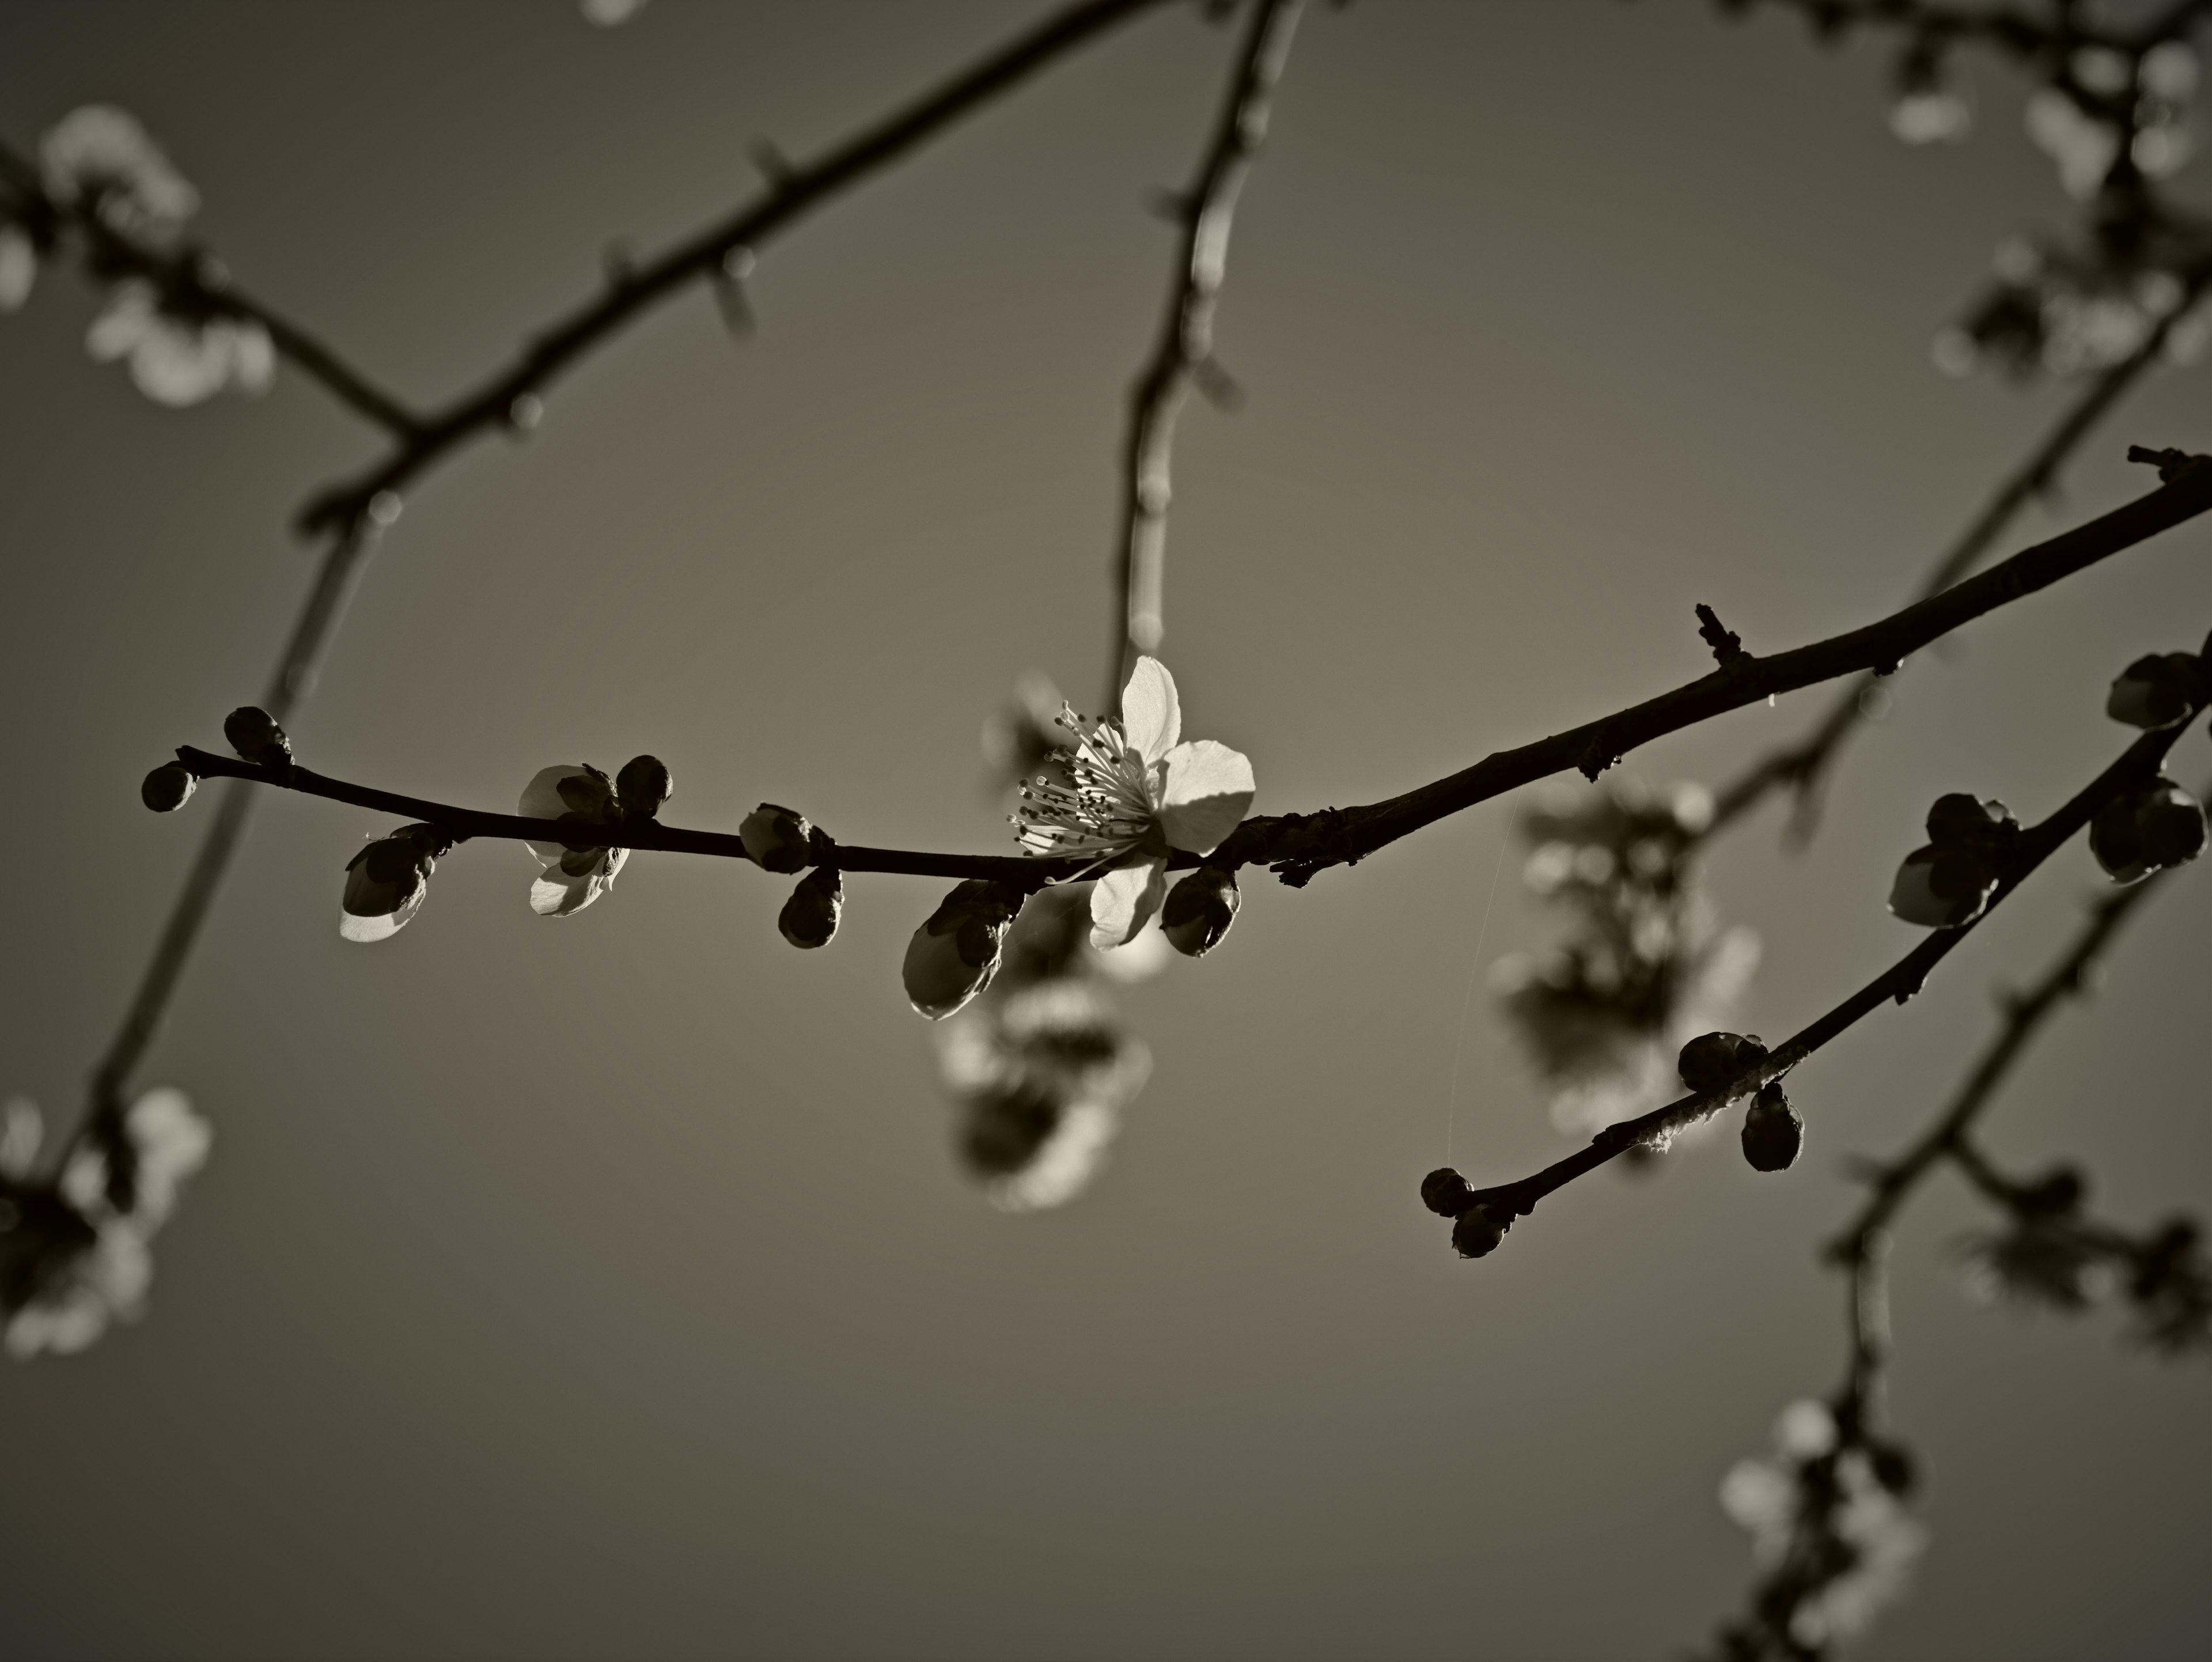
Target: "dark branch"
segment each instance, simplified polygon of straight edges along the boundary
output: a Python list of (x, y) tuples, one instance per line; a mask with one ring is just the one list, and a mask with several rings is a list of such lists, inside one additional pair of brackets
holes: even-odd
[[(2156, 320), (2136, 350), (2098, 374), (2027, 457), (2004, 481), (1922, 581), (1916, 600), (1942, 593), (1978, 565), (2007, 528), (2030, 503), (2052, 490), (2062, 468), (2096, 427), (2160, 359), (2175, 323), (2190, 313), (2212, 284), (2212, 259), (2201, 262), (2185, 277), (2182, 301)], [(1803, 737), (1765, 756), (1717, 792), (1714, 815), (1701, 837), (1710, 838), (1780, 788), (1788, 788), (1797, 798), (1799, 832), (1806, 830), (1823, 780), (1845, 741), (1866, 717), (1866, 702), (1879, 677), (1871, 671), (1838, 697), (1826, 715)]]
[(1271, 100), (1288, 57), (1301, 9), (1300, 0), (1256, 0), (1234, 69), (1228, 95), (1192, 186), (1172, 201), (1172, 214), (1182, 229), (1176, 278), (1154, 352), (1132, 388), (1122, 460), (1121, 496), (1113, 574), (1114, 632), (1105, 709), (1117, 710), (1120, 689), (1136, 654), (1156, 651), (1164, 634), (1163, 596), (1166, 516), (1171, 496), (1172, 446), (1177, 416), (1194, 384), (1217, 399), (1233, 397), (1233, 385), (1212, 358), (1213, 317), (1224, 278), (1235, 208), (1250, 165), (1267, 134)]
[(1060, 12), (913, 104), (810, 162), (774, 174), (756, 201), (652, 259), (611, 273), (605, 292), (534, 333), (509, 364), (424, 420), (416, 432), (362, 475), (318, 493), (301, 511), (300, 524), (310, 533), (355, 518), (381, 492), (399, 492), (464, 443), (506, 429), (519, 399), (540, 396), (561, 374), (640, 314), (692, 283), (728, 280), (725, 262), (738, 250), (757, 250), (814, 209), (1112, 27), (1169, 0), (1085, 0)]

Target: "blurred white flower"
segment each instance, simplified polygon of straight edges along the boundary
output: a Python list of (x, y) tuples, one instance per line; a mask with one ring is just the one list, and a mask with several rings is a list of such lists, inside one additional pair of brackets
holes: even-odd
[(577, 821), (580, 832), (577, 844), (532, 842), (527, 844), (544, 868), (544, 874), (532, 884), (531, 909), (540, 916), (566, 916), (591, 904), (610, 889), (628, 856), (629, 849), (593, 846), (588, 841), (587, 826), (611, 824), (617, 816), (611, 784), (605, 772), (586, 765), (556, 765), (539, 770), (522, 793), (518, 811), (523, 817)]
[(15, 224), (0, 224), (0, 312), (11, 312), (20, 308), (31, 293), (37, 273), (37, 253), (30, 237)]
[(584, 17), (593, 25), (604, 27), (617, 27), (629, 21), (644, 9), (648, 0), (580, 0), (580, 10)]
[(1972, 110), (1965, 99), (1949, 88), (1937, 86), (1915, 89), (1901, 95), (1891, 107), (1889, 120), (1893, 134), (1904, 143), (1915, 145), (1960, 141), (1967, 136), (1972, 125)]
[(0, 1128), (0, 1176), (16, 1190), (7, 1201), (10, 1227), (0, 1234), (0, 1313), (7, 1350), (17, 1358), (80, 1351), (95, 1341), (112, 1321), (134, 1318), (142, 1312), (152, 1275), (149, 1239), (173, 1213), (183, 1182), (206, 1163), (212, 1132), (180, 1091), (163, 1087), (142, 1094), (123, 1114), (123, 1133), (133, 1153), (134, 1194), (129, 1210), (118, 1209), (110, 1197), (108, 1160), (89, 1145), (76, 1150), (51, 1188), (32, 1181), (42, 1129), (36, 1106), (21, 1099), (9, 1103)]
[(40, 153), (47, 192), (64, 205), (87, 204), (117, 229), (158, 237), (173, 233), (198, 210), (198, 191), (179, 174), (133, 115), (109, 106), (87, 106), (72, 112), (41, 137)]
[(2027, 101), (2024, 118), (2027, 136), (2057, 161), (2063, 189), (2079, 200), (2095, 195), (2118, 155), (2119, 139), (2112, 129), (2084, 112), (2068, 94), (2054, 87), (2042, 87), (2033, 92)]
[(1208, 854), (1239, 825), (1254, 796), (1254, 776), (1248, 758), (1213, 740), (1180, 742), (1180, 704), (1172, 676), (1157, 659), (1139, 657), (1123, 692), (1121, 717), (1092, 721), (1064, 706), (1058, 721), (1075, 741), (1067, 762), (1073, 782), (1064, 786), (1042, 776), (1024, 786), (1022, 805), (1014, 818), (1023, 846), (1031, 854), (1084, 859), (1098, 873), (1091, 894), (1092, 944), (1102, 948), (1126, 945), (1156, 915), (1165, 894), (1165, 867), (1173, 850)]
[(127, 358), (132, 380), (144, 395), (161, 404), (179, 408), (200, 402), (230, 387), (251, 394), (265, 391), (273, 378), (276, 355), (266, 330), (254, 320), (222, 317), (188, 320), (163, 311), (153, 285), (133, 278), (117, 285), (106, 310), (93, 322), (87, 337), (87, 350), (98, 362)]
[(2176, 104), (2185, 103), (2195, 95), (2200, 79), (2199, 60), (2194, 49), (2185, 41), (2173, 39), (2153, 47), (2144, 54), (2138, 66), (2138, 83), (2143, 91), (2156, 99)]

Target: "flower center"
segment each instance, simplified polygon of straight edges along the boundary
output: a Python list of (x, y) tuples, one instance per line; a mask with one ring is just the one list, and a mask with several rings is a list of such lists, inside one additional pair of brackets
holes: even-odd
[(1041, 855), (1103, 859), (1133, 850), (1152, 838), (1158, 825), (1156, 771), (1130, 744), (1120, 721), (1083, 717), (1065, 704), (1056, 723), (1067, 732), (1073, 743), (1055, 752), (1067, 776), (1066, 783), (1042, 774), (1021, 785), (1021, 804), (1012, 819), (1024, 851)]

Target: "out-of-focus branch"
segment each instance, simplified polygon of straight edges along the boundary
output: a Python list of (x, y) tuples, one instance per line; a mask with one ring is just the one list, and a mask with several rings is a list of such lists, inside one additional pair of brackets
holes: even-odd
[(1114, 632), (1104, 709), (1116, 710), (1121, 689), (1136, 654), (1155, 652), (1162, 639), (1166, 517), (1172, 493), (1172, 449), (1176, 418), (1194, 384), (1219, 398), (1233, 397), (1233, 386), (1212, 357), (1213, 319), (1224, 274), (1237, 197), (1268, 129), (1271, 100), (1287, 60), (1303, 0), (1255, 0), (1233, 70), (1229, 93), (1194, 180), (1172, 203), (1182, 231), (1176, 278), (1153, 352), (1131, 390), (1113, 574)]
[(696, 282), (735, 284), (750, 267), (752, 252), (823, 204), (1120, 23), (1168, 3), (1168, 0), (1085, 0), (1060, 12), (914, 103), (805, 164), (779, 164), (755, 201), (651, 259), (613, 271), (603, 293), (535, 332), (508, 365), (422, 420), (416, 431), (362, 474), (317, 493), (300, 512), (302, 530), (318, 531), (357, 516), (379, 493), (398, 493), (462, 445), (526, 421), (519, 412), (584, 356), (647, 310)]
[[(2181, 301), (2156, 320), (2136, 350), (2097, 374), (2021, 464), (2008, 477), (1924, 578), (1915, 598), (1941, 594), (1974, 568), (2024, 508), (2052, 489), (2061, 469), (2096, 427), (2164, 355), (2173, 326), (2190, 313), (2212, 284), (2212, 259), (2197, 265), (2185, 280)], [(1869, 673), (1839, 695), (1820, 721), (1806, 736), (1765, 755), (1717, 792), (1713, 815), (1700, 838), (1711, 838), (1778, 789), (1786, 788), (1794, 794), (1793, 836), (1802, 842), (1817, 814), (1821, 785), (1845, 740), (1866, 717), (1866, 702), (1877, 680)]]
[(195, 244), (163, 247), (125, 234), (103, 218), (95, 206), (83, 200), (60, 202), (47, 191), (35, 167), (0, 143), (0, 178), (17, 197), (16, 207), (74, 231), (84, 240), (91, 265), (103, 277), (141, 279), (153, 285), (172, 306), (190, 315), (246, 319), (262, 326), (276, 351), (347, 406), (395, 438), (406, 439), (419, 425), (410, 411), (313, 334), (234, 284), (222, 266)]
[(1911, 654), (1975, 618), (2037, 591), (2212, 508), (2212, 461), (2136, 450), (2134, 460), (2163, 460), (2161, 488), (1867, 626), (1769, 657), (1745, 653), (1698, 680), (1545, 739), (1493, 754), (1471, 767), (1378, 804), (1310, 815), (1249, 820), (1212, 857), (1215, 863), (1271, 863), (1287, 883), (1301, 884), (1327, 867), (1356, 861), (1425, 825), (1527, 783), (1574, 767), (1592, 779), (1635, 746), (1778, 694), (1863, 671), (1889, 672)]
[(1935, 930), (1903, 958), (1783, 1044), (1741, 1070), (1726, 1083), (1605, 1128), (1583, 1148), (1522, 1180), (1468, 1191), (1464, 1208), (1482, 1206), (1501, 1221), (1528, 1215), (1544, 1197), (1631, 1149), (1661, 1143), (1787, 1074), (1886, 1001), (1905, 1002), (1919, 991), (1932, 971), (2052, 854), (2084, 827), (2103, 807), (2156, 776), (2160, 762), (2188, 724), (2146, 734), (2051, 816), (2021, 833), (2016, 852), (1980, 917), (1955, 927)]
[[(1802, 14), (1817, 33), (1832, 39), (1861, 26), (1883, 27), (1925, 36), (1986, 43), (2020, 60), (2057, 60), (2081, 47), (2097, 47), (2131, 55), (2163, 42), (2182, 37), (2212, 12), (2206, 0), (2175, 0), (2131, 29), (2104, 25), (2075, 4), (2051, 5), (2046, 17), (2018, 7), (1969, 8), (1909, 0), (1766, 0), (1766, 3)], [(1720, 0), (1723, 11), (1748, 12), (1759, 0)]]

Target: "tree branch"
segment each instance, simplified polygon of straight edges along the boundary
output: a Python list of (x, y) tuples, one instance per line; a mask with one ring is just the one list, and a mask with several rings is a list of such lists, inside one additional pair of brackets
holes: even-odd
[[(1914, 598), (1922, 599), (1944, 591), (1976, 566), (2019, 514), (2033, 500), (2051, 490), (2068, 459), (2163, 355), (2174, 325), (2191, 312), (2212, 284), (2212, 258), (2194, 266), (2184, 280), (2183, 298), (2173, 309), (2157, 319), (2137, 350), (2098, 374), (2025, 460), (2004, 481), (1925, 577)], [(1869, 673), (1838, 697), (1824, 718), (1805, 737), (1766, 754), (1717, 793), (1713, 816), (1698, 839), (1710, 839), (1780, 788), (1790, 788), (1798, 801), (1795, 825), (1800, 841), (1807, 834), (1823, 780), (1845, 740), (1866, 717), (1865, 701), (1878, 679)]]
[(380, 492), (398, 493), (461, 445), (511, 426), (520, 399), (541, 394), (558, 375), (640, 314), (696, 281), (726, 280), (731, 259), (756, 249), (820, 204), (1105, 32), (1170, 0), (1083, 0), (1053, 16), (909, 106), (836, 146), (816, 161), (777, 169), (755, 201), (642, 264), (614, 272), (605, 292), (534, 332), (509, 364), (422, 422), (418, 429), (360, 476), (318, 492), (300, 511), (300, 527), (310, 533), (356, 517)]
[(1225, 272), (1229, 242), (1238, 196), (1267, 131), (1272, 98), (1287, 61), (1303, 0), (1255, 0), (1232, 74), (1229, 93), (1192, 185), (1174, 202), (1182, 231), (1176, 277), (1154, 351), (1131, 390), (1112, 583), (1116, 616), (1104, 709), (1117, 711), (1121, 688), (1137, 654), (1156, 652), (1164, 634), (1164, 575), (1167, 510), (1170, 502), (1173, 438), (1177, 417), (1194, 383), (1221, 374), (1212, 357), (1213, 318)]
[(1957, 927), (1936, 930), (1893, 965), (1721, 1087), (1692, 1095), (1603, 1129), (1583, 1148), (1525, 1178), (1466, 1193), (1456, 1204), (1462, 1211), (1481, 1205), (1502, 1222), (1528, 1215), (1545, 1196), (1635, 1147), (1659, 1144), (1791, 1070), (1886, 1001), (1904, 1002), (1918, 992), (1931, 971), (2045, 861), (2114, 799), (2155, 777), (2163, 758), (2189, 724), (2146, 734), (2051, 817), (2022, 832), (2010, 865), (1980, 917)]

